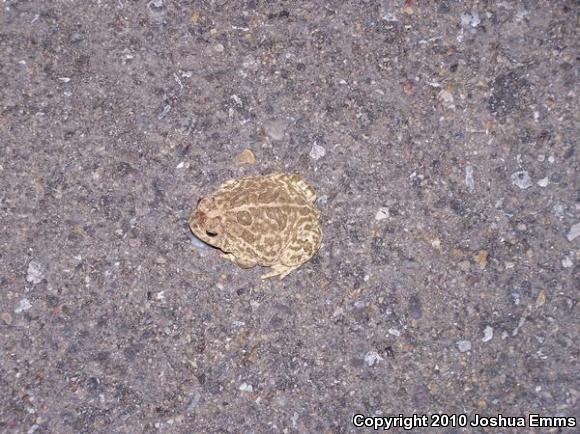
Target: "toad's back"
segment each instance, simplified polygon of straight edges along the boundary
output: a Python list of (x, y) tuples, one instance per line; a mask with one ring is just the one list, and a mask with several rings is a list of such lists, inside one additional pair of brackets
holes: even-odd
[(312, 204), (315, 198), (313, 190), (297, 175), (274, 174), (267, 176), (244, 177), (224, 184), (214, 196), (217, 207), (223, 210), (225, 215), (229, 250), (239, 259), (251, 261), (252, 259), (260, 265), (271, 266), (279, 263), (282, 257), (292, 262), (303, 262), (310, 258), (317, 250), (320, 242), (319, 214)]

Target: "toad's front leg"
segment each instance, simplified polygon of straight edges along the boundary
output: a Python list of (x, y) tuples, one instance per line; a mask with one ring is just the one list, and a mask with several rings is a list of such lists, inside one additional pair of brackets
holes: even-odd
[(231, 253), (224, 253), (220, 256), (225, 259), (229, 260), (235, 264), (242, 268), (251, 268), (257, 265), (257, 261), (245, 258), (240, 258)]

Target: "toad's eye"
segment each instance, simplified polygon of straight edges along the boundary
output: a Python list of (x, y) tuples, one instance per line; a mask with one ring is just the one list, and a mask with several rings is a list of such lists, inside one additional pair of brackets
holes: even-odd
[(208, 230), (206, 230), (206, 235), (211, 236), (209, 237), (214, 237), (218, 235), (217, 232)]

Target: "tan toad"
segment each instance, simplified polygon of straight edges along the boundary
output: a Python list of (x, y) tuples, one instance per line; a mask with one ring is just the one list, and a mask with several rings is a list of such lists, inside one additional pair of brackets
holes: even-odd
[(317, 251), (321, 243), (320, 213), (314, 206), (316, 195), (312, 187), (299, 175), (293, 174), (274, 173), (266, 176), (251, 176), (230, 180), (221, 185), (214, 193), (201, 199), (189, 220), (189, 225), (193, 233), (203, 241), (225, 252), (223, 256), (243, 268), (249, 268), (257, 265), (271, 267), (271, 272), (260, 276), (264, 279), (279, 275), (281, 279), (310, 259)]

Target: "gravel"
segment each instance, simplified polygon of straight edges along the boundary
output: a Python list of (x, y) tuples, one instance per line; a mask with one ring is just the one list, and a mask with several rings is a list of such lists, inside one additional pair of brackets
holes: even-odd
[(525, 189), (529, 188), (533, 186), (533, 182), (530, 176), (527, 171), (522, 170), (512, 174), (511, 177), (512, 183), (521, 189)]
[(469, 192), (472, 193), (475, 191), (474, 171), (472, 166), (468, 165), (465, 169), (465, 183)]
[(492, 340), (494, 332), (493, 327), (489, 326), (486, 326), (484, 330), (484, 335), (481, 340), (484, 342), (488, 342)]
[(568, 241), (572, 241), (579, 236), (580, 236), (580, 222), (577, 223), (571, 226), (568, 232), (567, 237)]
[(311, 149), (310, 154), (309, 152), (310, 157), (314, 160), (318, 160), (325, 156), (326, 155), (326, 151), (324, 147), (316, 144), (314, 144)]
[(456, 344), (459, 351), (463, 353), (463, 352), (467, 352), (471, 350), (472, 346), (470, 341), (468, 340), (461, 340), (456, 343)]
[(28, 265), (26, 280), (34, 285), (39, 284), (44, 279), (46, 271), (46, 267), (41, 263), (33, 260)]
[(32, 308), (32, 306), (31, 301), (26, 298), (22, 298), (19, 302), (17, 306), (14, 310), (14, 313), (18, 314), (28, 310)]

